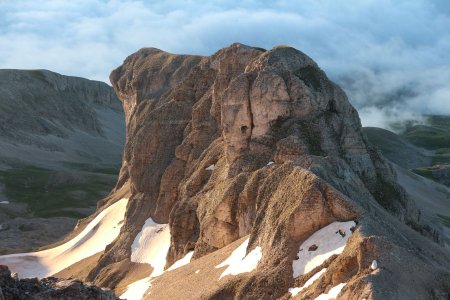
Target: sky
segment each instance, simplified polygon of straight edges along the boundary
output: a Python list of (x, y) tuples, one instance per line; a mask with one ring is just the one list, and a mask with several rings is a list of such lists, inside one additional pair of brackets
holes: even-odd
[(259, 1), (253, 0), (229, 1), (192, 1), (72, 0), (0, 0), (0, 68), (29, 69), (48, 69), (62, 74), (78, 76), (109, 82), (108, 77), (111, 70), (120, 65), (127, 56), (143, 47), (154, 47), (174, 53), (210, 55), (221, 48), (237, 42), (269, 49), (277, 45), (287, 45), (297, 48), (312, 57), (330, 77), (344, 88), (351, 102), (359, 111), (363, 125), (389, 128), (392, 122), (407, 119), (420, 120), (423, 114), (450, 114), (450, 1), (446, 0), (347, 0)]

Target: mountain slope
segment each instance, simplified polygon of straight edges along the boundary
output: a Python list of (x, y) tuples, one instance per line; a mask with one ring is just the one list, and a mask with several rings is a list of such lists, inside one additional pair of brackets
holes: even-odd
[(370, 142), (381, 150), (384, 156), (393, 162), (407, 169), (410, 169), (427, 166), (431, 165), (433, 153), (422, 148), (415, 146), (403, 137), (385, 129), (373, 127), (364, 127), (363, 130)]
[(45, 70), (0, 70), (0, 237), (2, 241), (0, 253), (17, 251), (39, 247), (57, 241), (75, 226), (76, 218), (85, 217), (95, 210), (97, 200), (108, 194), (117, 178), (123, 145), (125, 139), (123, 110), (112, 88), (106, 84), (81, 78), (65, 76)]
[(450, 118), (447, 116), (428, 116), (426, 119), (427, 125), (413, 125), (407, 126), (403, 133), (397, 134), (381, 128), (367, 127), (363, 129), (370, 142), (381, 150), (384, 156), (393, 162), (407, 169), (411, 169), (415, 173), (445, 185), (450, 186), (450, 154), (448, 150), (450, 147), (446, 136), (450, 134)]
[[(298, 50), (288, 47), (276, 47), (268, 51), (239, 44), (234, 44), (208, 57), (171, 54), (154, 48), (145, 48), (129, 56), (120, 67), (113, 71), (110, 78), (125, 110), (127, 137), (119, 179), (113, 192), (100, 203), (96, 214), (84, 220), (64, 245), (80, 240), (90, 242), (96, 231), (104, 229), (93, 225), (103, 214), (126, 200), (126, 212), (110, 222), (122, 226), (114, 241), (95, 255), (78, 256), (79, 261), (58, 273), (111, 287), (128, 299), (226, 299), (323, 298), (334, 295), (339, 299), (446, 299), (450, 291), (450, 255), (443, 247), (420, 234), (432, 235), (434, 231), (423, 224), (415, 203), (398, 183), (394, 169), (368, 141), (363, 133), (358, 115), (340, 88), (328, 79), (313, 60)], [(0, 257), (0, 264), (14, 264), (24, 270), (42, 256), (42, 252)], [(44, 260), (39, 260), (42, 269), (51, 267)]]

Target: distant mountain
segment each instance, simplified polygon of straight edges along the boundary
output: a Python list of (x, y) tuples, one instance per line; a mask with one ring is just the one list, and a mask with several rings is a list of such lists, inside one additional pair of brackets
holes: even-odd
[(416, 146), (403, 137), (385, 129), (373, 127), (364, 127), (363, 130), (369, 139), (369, 141), (380, 149), (385, 157), (402, 167), (409, 169), (426, 166), (430, 165), (432, 160), (432, 152)]
[(377, 146), (389, 160), (420, 175), (448, 186), (450, 186), (450, 116), (444, 116), (433, 115), (425, 117), (425, 124), (416, 124), (410, 121), (410, 125), (402, 126), (403, 130), (398, 135), (385, 129), (369, 127), (363, 128), (371, 143)]
[(123, 109), (112, 88), (105, 83), (76, 77), (65, 76), (46, 70), (0, 70), (0, 240), (0, 251), (15, 251), (24, 247), (33, 248), (55, 241), (72, 229), (76, 222), (76, 218), (84, 217), (95, 210), (97, 200), (105, 196), (114, 185), (120, 166), (121, 154), (125, 139), (125, 127)]

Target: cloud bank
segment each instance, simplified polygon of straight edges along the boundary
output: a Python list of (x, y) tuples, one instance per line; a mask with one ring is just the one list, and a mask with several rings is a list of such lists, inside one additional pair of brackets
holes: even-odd
[(32, 0), (16, 1), (0, 1), (0, 68), (49, 69), (63, 74), (79, 76), (106, 81), (111, 70), (122, 63), (125, 57), (142, 47), (155, 47), (174, 53), (187, 53), (209, 55), (220, 48), (237, 41), (246, 44), (270, 49), (279, 44), (289, 45), (301, 50), (317, 61), (330, 77), (344, 88), (351, 101), (360, 112), (363, 125), (387, 127), (390, 122), (407, 118), (417, 118), (422, 114), (450, 114), (450, 3), (446, 0), (399, 0), (327, 1), (321, 0), (245, 1), (178, 1), (85, 0), (69, 1), (52, 0), (36, 1)]

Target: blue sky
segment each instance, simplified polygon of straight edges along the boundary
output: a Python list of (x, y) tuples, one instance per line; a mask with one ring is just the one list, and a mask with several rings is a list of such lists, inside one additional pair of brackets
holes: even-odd
[(343, 86), (353, 104), (358, 108), (364, 125), (385, 126), (391, 119), (408, 118), (417, 118), (420, 113), (450, 113), (450, 2), (446, 0), (395, 0), (330, 1), (316, 0), (292, 1), (137, 1), (124, 0), (63, 1), (55, 0), (33, 1), (0, 0), (0, 68), (49, 69), (60, 73), (107, 81), (111, 70), (121, 64), (125, 57), (142, 47), (156, 47), (170, 52), (208, 55), (223, 47), (236, 42), (267, 48), (280, 44), (292, 46), (301, 50), (316, 60), (331, 78)]

